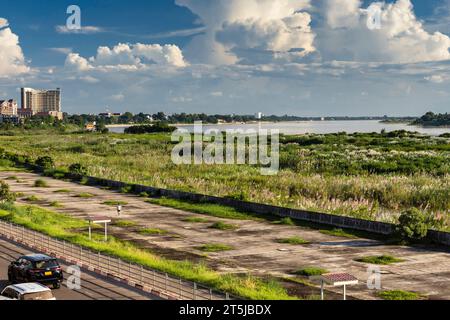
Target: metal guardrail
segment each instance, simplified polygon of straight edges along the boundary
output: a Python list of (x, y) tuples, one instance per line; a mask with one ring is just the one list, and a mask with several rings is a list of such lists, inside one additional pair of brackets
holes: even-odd
[(124, 261), (120, 259), (94, 252), (83, 247), (49, 237), (41, 233), (10, 223), (0, 221), (0, 235), (6, 238), (22, 244), (33, 249), (87, 269), (91, 271), (109, 276), (125, 282), (130, 285), (140, 288), (164, 298), (178, 300), (223, 300), (238, 299), (226, 293), (222, 293), (193, 282), (183, 280), (155, 270), (151, 270), (142, 266)]

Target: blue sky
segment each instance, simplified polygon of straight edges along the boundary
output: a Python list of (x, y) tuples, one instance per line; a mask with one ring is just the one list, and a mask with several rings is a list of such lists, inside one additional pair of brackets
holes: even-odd
[[(382, 3), (365, 0), (183, 0), (126, 1), (88, 0), (72, 2), (63, 0), (25, 1), (0, 0), (0, 98), (18, 98), (17, 87), (26, 86), (41, 88), (61, 87), (63, 91), (63, 109), (71, 113), (93, 113), (110, 111), (154, 112), (162, 110), (168, 113), (180, 112), (231, 113), (251, 114), (261, 111), (267, 114), (289, 114), (307, 116), (340, 115), (419, 115), (429, 110), (440, 112), (450, 112), (450, 0), (393, 0)], [(81, 7), (83, 31), (75, 33), (64, 30), (67, 17), (66, 10), (71, 3)], [(381, 29), (371, 30), (367, 29), (368, 8), (376, 8), (380, 14)]]

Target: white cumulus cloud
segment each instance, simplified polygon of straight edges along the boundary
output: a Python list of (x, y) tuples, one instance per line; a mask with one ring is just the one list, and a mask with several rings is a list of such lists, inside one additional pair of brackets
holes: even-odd
[(314, 51), (314, 35), (310, 26), (311, 18), (309, 14), (303, 11), (310, 7), (310, 0), (248, 0), (244, 1), (238, 0), (176, 0), (177, 5), (186, 7), (199, 16), (200, 20), (206, 27), (205, 34), (197, 36), (192, 42), (188, 48), (189, 57), (196, 58), (201, 61), (216, 64), (233, 64), (246, 57), (245, 50), (260, 50), (274, 53), (279, 52), (286, 53), (295, 49), (295, 55), (302, 56)]
[(85, 34), (83, 35), (102, 33), (107, 31), (104, 28), (95, 26), (82, 26), (78, 29), (71, 29), (67, 28), (67, 26), (60, 25), (55, 27), (55, 29), (58, 33), (63, 34)]
[(4, 18), (0, 17), (0, 29), (6, 27), (10, 26), (9, 25), (8, 20)]
[(181, 49), (175, 45), (143, 44), (139, 43), (135, 44), (126, 44), (121, 43), (111, 48), (103, 46), (98, 48), (96, 56), (87, 59), (81, 56), (77, 53), (71, 53), (67, 56), (66, 63), (66, 67), (80, 71), (85, 71), (93, 69), (104, 70), (119, 70), (130, 71), (143, 69), (150, 65), (166, 66), (176, 68), (182, 68), (188, 66), (187, 62), (184, 58)]
[[(361, 0), (328, 0), (324, 7), (326, 20), (326, 25), (321, 27), (318, 32), (318, 46), (323, 58), (329, 60), (343, 60), (350, 61), (398, 63), (410, 63), (449, 60), (450, 37), (439, 32), (428, 33), (423, 24), (415, 15), (413, 5), (410, 0), (398, 0), (392, 3), (374, 2), (367, 8), (363, 8)], [(368, 17), (368, 12), (379, 12), (380, 28), (371, 30), (367, 25)]]
[(92, 69), (92, 67), (86, 59), (82, 57), (77, 53), (69, 53), (67, 57), (65, 62), (65, 66), (71, 70), (80, 71), (86, 71)]
[(11, 31), (7, 20), (3, 18), (0, 18), (0, 77), (12, 76), (24, 73), (30, 70), (26, 63), (24, 55), (22, 49), (19, 44), (19, 37)]

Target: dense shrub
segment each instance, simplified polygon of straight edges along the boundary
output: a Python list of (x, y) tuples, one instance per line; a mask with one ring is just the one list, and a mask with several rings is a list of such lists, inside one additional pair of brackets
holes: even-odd
[(44, 157), (40, 157), (36, 160), (35, 164), (45, 169), (50, 169), (55, 167), (55, 164), (52, 158), (48, 156), (42, 156)]
[(78, 163), (76, 163), (71, 165), (70, 164), (69, 171), (70, 173), (78, 175), (87, 175), (87, 169), (82, 165)]
[(159, 122), (152, 125), (151, 125), (132, 126), (126, 129), (125, 132), (127, 134), (136, 134), (155, 133), (171, 133), (175, 131), (176, 129), (175, 127), (171, 127), (168, 123), (163, 122)]
[(15, 201), (16, 200), (16, 196), (12, 191), (11, 193), (9, 185), (6, 182), (2, 181), (0, 181), (0, 203), (11, 203)]
[(428, 225), (426, 216), (422, 212), (415, 208), (413, 208), (401, 214), (399, 220), (399, 224), (396, 231), (401, 238), (405, 240), (420, 240), (426, 237), (428, 232)]

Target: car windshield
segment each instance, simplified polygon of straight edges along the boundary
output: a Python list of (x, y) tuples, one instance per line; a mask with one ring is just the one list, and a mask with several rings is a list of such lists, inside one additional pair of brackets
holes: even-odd
[(47, 291), (45, 292), (34, 293), (26, 294), (22, 295), (22, 300), (30, 301), (35, 300), (50, 300), (54, 298), (54, 297), (51, 291)]
[(35, 263), (35, 267), (38, 269), (44, 269), (58, 267), (58, 264), (56, 260), (52, 259), (53, 260), (40, 261)]

